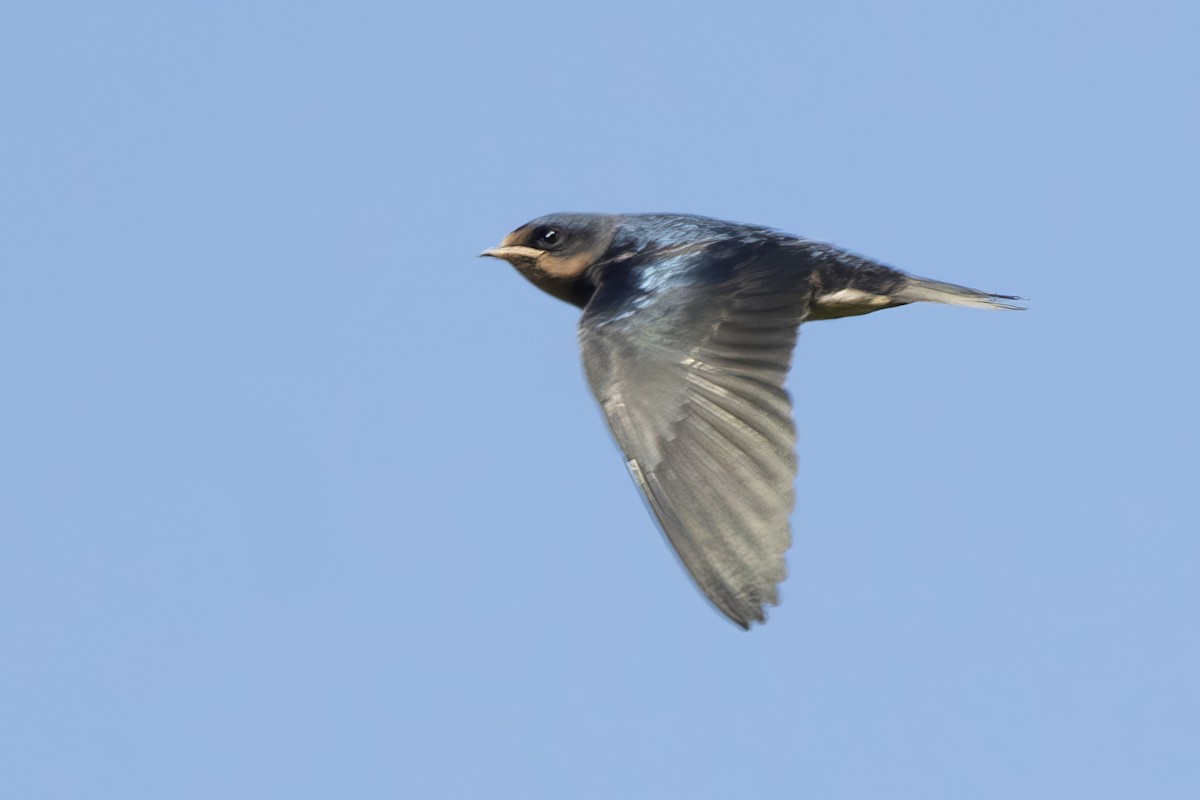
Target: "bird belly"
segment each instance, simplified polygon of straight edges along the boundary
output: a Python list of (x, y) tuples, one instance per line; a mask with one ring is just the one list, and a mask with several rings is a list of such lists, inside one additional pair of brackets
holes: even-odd
[(816, 296), (808, 320), (831, 319), (865, 314), (895, 305), (902, 305), (895, 298), (851, 288), (844, 288), (827, 294)]

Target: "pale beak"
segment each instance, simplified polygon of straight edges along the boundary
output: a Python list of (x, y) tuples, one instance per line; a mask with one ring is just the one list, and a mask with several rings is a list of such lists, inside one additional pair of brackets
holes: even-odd
[(492, 257), (506, 260), (510, 260), (515, 257), (538, 259), (545, 253), (535, 248), (518, 245), (509, 245), (492, 248), (479, 253), (480, 257)]

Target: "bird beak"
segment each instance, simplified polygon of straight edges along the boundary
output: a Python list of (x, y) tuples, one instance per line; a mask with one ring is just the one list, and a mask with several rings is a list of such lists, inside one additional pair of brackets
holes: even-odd
[(537, 259), (544, 253), (535, 248), (517, 245), (509, 245), (492, 248), (479, 253), (480, 257), (492, 257), (511, 261), (515, 257)]

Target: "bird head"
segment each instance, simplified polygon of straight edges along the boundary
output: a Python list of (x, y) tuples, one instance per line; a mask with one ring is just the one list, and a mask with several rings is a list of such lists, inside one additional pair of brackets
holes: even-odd
[(597, 262), (609, 247), (619, 223), (619, 217), (599, 214), (554, 214), (531, 221), (506, 236), (499, 246), (486, 250), (479, 255), (506, 260), (535, 285), (554, 296), (577, 305), (583, 305), (593, 288), (585, 273), (589, 266)]

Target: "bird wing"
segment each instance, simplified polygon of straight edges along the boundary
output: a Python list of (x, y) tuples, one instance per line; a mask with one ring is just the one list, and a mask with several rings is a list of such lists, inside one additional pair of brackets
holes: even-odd
[(790, 399), (783, 387), (800, 323), (810, 308), (814, 272), (800, 250), (770, 242), (754, 246), (718, 242), (635, 263), (607, 265), (580, 323), (580, 341), (586, 374), (631, 472), (668, 539), (704, 593), (724, 613), (742, 628), (765, 620), (763, 605), (778, 602), (776, 585), (786, 577), (784, 555), (790, 544), (789, 516), (794, 504), (795, 436)]

